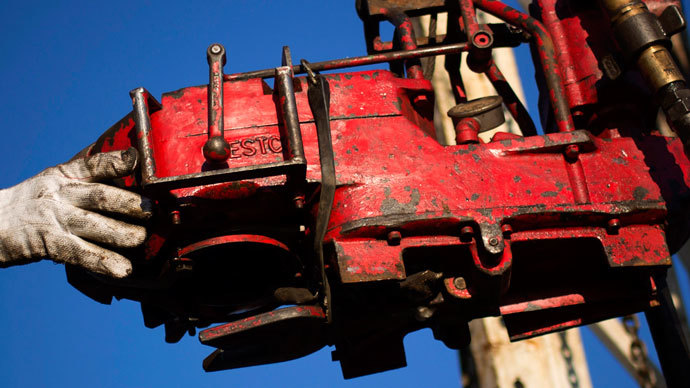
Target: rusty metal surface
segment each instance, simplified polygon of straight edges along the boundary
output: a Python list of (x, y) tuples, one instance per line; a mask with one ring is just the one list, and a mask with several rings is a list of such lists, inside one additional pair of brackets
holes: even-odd
[[(459, 145), (443, 146), (434, 139), (432, 84), (416, 71), (414, 59), (426, 55), (455, 54), (468, 49), (458, 7), (444, 45), (418, 49), (405, 24), (408, 17), (383, 11), (402, 32), (400, 51), (293, 66), (286, 49), (282, 65), (274, 69), (225, 76), (215, 92), (226, 97), (222, 115), (209, 115), (213, 106), (207, 85), (164, 93), (159, 107), (142, 88), (133, 91), (134, 110), (101, 136), (89, 152), (123, 150), (135, 145), (142, 155), (141, 173), (122, 180), (124, 187), (153, 196), (160, 208), (149, 229), (149, 238), (140, 251), (132, 251), (134, 274), (123, 281), (102, 280), (70, 268), (70, 282), (88, 295), (104, 300), (107, 295), (141, 301), (147, 327), (165, 324), (168, 341), (179, 340), (186, 330), (224, 323), (201, 332), (201, 341), (220, 348), (204, 364), (209, 371), (292, 359), (331, 344), (347, 378), (404, 366), (403, 336), (412, 331), (427, 327), (450, 348), (468, 344), (467, 321), (478, 317), (502, 315), (512, 339), (525, 338), (649, 308), (658, 304), (658, 290), (650, 276), (661, 276), (670, 264), (670, 255), (689, 235), (690, 163), (679, 140), (660, 136), (644, 123), (624, 116), (606, 93), (627, 88), (616, 82), (601, 82), (606, 57), (597, 51), (610, 43), (608, 32), (588, 25), (599, 23), (601, 14), (577, 2), (537, 1), (543, 24), (495, 0), (476, 0), (471, 4), (531, 33), (546, 81), (542, 86), (558, 130), (536, 137), (533, 124), (509, 88), (496, 88), (527, 136), (499, 133), (487, 144), (475, 137), (482, 124), (467, 117), (457, 120)], [(321, 75), (295, 78), (295, 73), (398, 60), (408, 61), (407, 73), (379, 70)], [(212, 129), (229, 144), (229, 156), (222, 166), (210, 166), (201, 151)], [(489, 63), (488, 76), (498, 85), (504, 81), (500, 71)], [(456, 74), (452, 87), (463, 98), (462, 82)], [(651, 103), (648, 96), (638, 102), (639, 112)], [(261, 78), (276, 76), (273, 88)], [(596, 36), (600, 44), (585, 45)]]

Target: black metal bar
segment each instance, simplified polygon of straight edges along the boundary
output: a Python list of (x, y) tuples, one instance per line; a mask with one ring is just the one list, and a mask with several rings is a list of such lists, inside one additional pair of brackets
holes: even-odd
[(305, 169), (305, 163), (294, 161), (286, 161), (272, 163), (239, 167), (227, 169), (213, 170), (204, 172), (175, 176), (159, 178), (154, 177), (142, 184), (147, 191), (164, 190), (169, 190), (188, 187), (218, 183), (260, 178), (279, 175), (290, 175), (303, 173)]
[(224, 137), (224, 111), (223, 84), (224, 80), (223, 73), (223, 67), (226, 62), (226, 56), (224, 47), (220, 44), (214, 43), (207, 48), (207, 61), (209, 65), (209, 80), (207, 96), (208, 124), (208, 139), (203, 148), (203, 154), (207, 161), (211, 163), (221, 163), (226, 161), (230, 156), (230, 146)]
[(142, 176), (142, 184), (145, 185), (150, 181), (155, 179), (156, 168), (150, 141), (151, 124), (150, 121), (150, 110), (156, 111), (161, 109), (161, 104), (144, 88), (140, 87), (130, 91), (130, 95), (133, 105), (133, 117), (137, 134), (137, 146), (139, 153)]
[[(467, 50), (467, 42), (443, 45), (431, 47), (419, 48), (412, 50), (397, 51), (378, 54), (310, 63), (310, 68), (314, 71), (324, 71), (382, 63), (393, 61), (459, 53)], [(242, 73), (230, 74), (224, 76), (226, 81), (244, 80), (254, 78), (270, 78), (275, 76), (275, 68)], [(295, 65), (291, 67), (294, 74), (306, 74), (306, 69), (301, 65)]]
[(668, 388), (676, 388), (687, 387), (690, 382), (690, 352), (688, 346), (688, 341), (684, 334), (666, 282), (665, 277), (654, 277), (658, 291), (660, 305), (647, 310), (645, 314)]
[(336, 176), (334, 156), (331, 134), (329, 110), (330, 106), (330, 93), (328, 81), (321, 75), (316, 75), (311, 71), (306, 61), (302, 61), (302, 65), (306, 67), (310, 74), (308, 90), (308, 101), (314, 117), (317, 133), (321, 171), (321, 189), (314, 236), (314, 248), (317, 254), (319, 261), (323, 286), (325, 293), (326, 311), (328, 322), (332, 322), (332, 312), (330, 288), (325, 270), (323, 243), (326, 232), (335, 195), (336, 183)]
[(304, 155), (303, 146), (295, 97), (293, 83), (292, 67), (288, 66), (282, 66), (274, 69), (274, 73), (276, 78), (276, 88), (278, 92), (279, 103), (282, 113), (286, 130), (288, 143), (289, 157), (296, 162), (307, 163)]

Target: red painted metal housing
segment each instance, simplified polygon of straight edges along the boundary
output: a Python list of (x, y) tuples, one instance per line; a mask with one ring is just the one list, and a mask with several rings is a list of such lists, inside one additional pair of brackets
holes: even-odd
[[(289, 141), (286, 96), (262, 79), (228, 75), (223, 83), (223, 135), (230, 148), (226, 164), (209, 164), (201, 151), (209, 136), (208, 86), (191, 87), (164, 94), (159, 107), (147, 103), (150, 121), (144, 165), (166, 184), (162, 187), (135, 174), (119, 183), (157, 199), (161, 211), (150, 227), (150, 236), (141, 252), (132, 252), (134, 276), (122, 282), (113, 282), (69, 269), (70, 282), (88, 295), (105, 302), (113, 296), (141, 301), (147, 327), (165, 324), (172, 342), (191, 328), (231, 321), (226, 325), (203, 331), (201, 341), (221, 349), (204, 364), (208, 371), (285, 360), (334, 343), (346, 377), (403, 366), (402, 337), (410, 331), (429, 326), (451, 348), (466, 343), (466, 323), (473, 318), (501, 314), (514, 340), (642, 310), (657, 302), (656, 287), (650, 277), (664, 272), (670, 264), (670, 253), (688, 238), (687, 207), (690, 194), (690, 164), (678, 139), (660, 137), (638, 123), (633, 134), (629, 118), (610, 115), (610, 91), (635, 87), (620, 80), (604, 81), (600, 67), (607, 62), (600, 50), (613, 50), (600, 21), (602, 11), (573, 2), (537, 1), (543, 25), (494, 0), (477, 0), (474, 5), (533, 32), (544, 68), (557, 86), (546, 91), (555, 110), (559, 132), (525, 137), (498, 135), (490, 143), (443, 146), (434, 139), (431, 85), (413, 62), (405, 79), (383, 70), (329, 74), (331, 138), (336, 175), (335, 196), (324, 241), (326, 279), (321, 279), (311, 243), (318, 215), (321, 170), (316, 121), (308, 101), (309, 77), (291, 80), (301, 142)], [(135, 110), (112, 127), (97, 141), (92, 152), (141, 148), (141, 130)], [(299, 334), (301, 326), (314, 332), (304, 346), (288, 341), (290, 355), (268, 357), (276, 340)], [(264, 167), (290, 161), (297, 146), (306, 161), (303, 177), (291, 170), (268, 170)], [(248, 331), (266, 336), (257, 351), (236, 346), (253, 337)], [(241, 179), (221, 180), (223, 172), (244, 170)], [(300, 306), (291, 310), (274, 310), (292, 303)], [(491, 70), (497, 83), (502, 77), (496, 68)], [(278, 323), (274, 330), (254, 329)], [(409, 50), (417, 50), (414, 41), (407, 41)], [(284, 62), (283, 73), (294, 70)]]

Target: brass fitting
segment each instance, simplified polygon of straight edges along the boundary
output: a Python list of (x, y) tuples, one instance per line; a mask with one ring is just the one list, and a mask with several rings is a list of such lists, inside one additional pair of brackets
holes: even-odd
[(655, 93), (660, 90), (665, 86), (673, 82), (685, 80), (679, 68), (673, 59), (668, 49), (660, 45), (654, 45), (642, 51), (637, 60), (637, 64), (640, 71), (646, 82)]

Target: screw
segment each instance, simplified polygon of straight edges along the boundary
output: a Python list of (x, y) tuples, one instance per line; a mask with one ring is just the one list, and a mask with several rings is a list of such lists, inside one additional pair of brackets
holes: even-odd
[(453, 283), (454, 287), (460, 290), (463, 290), (467, 288), (465, 279), (462, 277), (458, 277), (454, 279)]
[(216, 44), (213, 44), (210, 49), (211, 53), (215, 54), (219, 54), (220, 53), (222, 49), (220, 45)]
[(499, 239), (495, 237), (493, 237), (489, 239), (489, 244), (492, 246), (498, 246), (499, 244)]
[(401, 238), (401, 233), (398, 231), (390, 231), (387, 236), (388, 244), (392, 246), (396, 246), (400, 244)]

